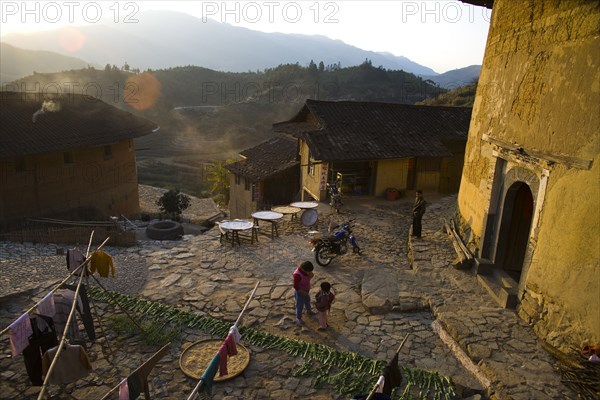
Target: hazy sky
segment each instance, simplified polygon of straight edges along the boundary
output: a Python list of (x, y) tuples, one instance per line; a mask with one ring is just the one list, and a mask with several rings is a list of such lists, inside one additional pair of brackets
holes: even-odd
[(445, 1), (428, 0), (424, 1), (365, 1), (361, 0), (325, 1), (307, 0), (285, 1), (156, 1), (8, 1), (0, 0), (0, 34), (17, 31), (52, 29), (67, 25), (83, 25), (93, 23), (133, 23), (143, 17), (143, 11), (149, 9), (168, 9), (188, 13), (201, 19), (205, 18), (267, 32), (318, 34), (337, 39), (366, 50), (383, 51), (405, 57), (440, 72), (475, 64), (481, 64), (491, 15), (491, 10), (451, 0)]

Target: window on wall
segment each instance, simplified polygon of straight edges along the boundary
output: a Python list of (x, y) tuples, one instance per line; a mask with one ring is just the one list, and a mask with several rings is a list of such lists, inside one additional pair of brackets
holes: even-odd
[(312, 162), (310, 158), (309, 157), (308, 166), (308, 173), (310, 176), (314, 176), (315, 174), (315, 166), (313, 162)]
[(63, 158), (64, 164), (74, 164), (74, 158), (73, 153), (69, 151), (70, 152), (64, 152), (63, 154)]
[(105, 146), (104, 147), (104, 160), (111, 159), (113, 155), (112, 154), (112, 147), (109, 145)]
[(236, 185), (240, 185), (241, 183), (241, 176), (237, 174), (235, 176), (235, 183)]
[(251, 189), (251, 181), (249, 179), (245, 178), (244, 180), (245, 184), (245, 190), (247, 191)]
[(251, 186), (251, 199), (252, 201), (256, 201), (258, 196), (258, 186), (254, 183), (252, 183)]

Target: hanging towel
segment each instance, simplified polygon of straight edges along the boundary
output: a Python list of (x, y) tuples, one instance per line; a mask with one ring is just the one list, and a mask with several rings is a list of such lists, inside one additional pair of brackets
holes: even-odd
[[(49, 380), (50, 384), (69, 384), (87, 376), (93, 368), (83, 347), (78, 345), (67, 345), (61, 352), (56, 362)], [(46, 375), (58, 349), (57, 345), (44, 353), (42, 360), (42, 374)]]
[(8, 332), (10, 336), (10, 347), (12, 356), (14, 357), (21, 353), (29, 344), (29, 337), (33, 332), (29, 316), (26, 312), (25, 314), (21, 315), (18, 319), (8, 326)]
[(229, 334), (232, 334), (236, 344), (241, 340), (241, 335), (239, 332), (238, 328), (234, 325), (230, 327)]
[(220, 362), (219, 369), (219, 376), (223, 376), (228, 374), (227, 365), (227, 358), (237, 354), (236, 343), (232, 333), (229, 333), (219, 349)]
[(37, 310), (37, 314), (44, 315), (44, 316), (53, 317), (55, 314), (55, 307), (53, 293), (49, 293), (39, 302), (38, 302), (36, 306)]
[[(77, 247), (72, 249), (68, 249), (66, 257), (67, 263), (67, 267), (68, 271), (72, 271), (80, 265), (85, 261), (85, 257), (82, 253)], [(78, 276), (81, 270), (73, 275)]]
[(385, 379), (383, 390), (383, 393), (391, 396), (392, 390), (396, 387), (400, 386), (402, 381), (402, 377), (401, 372), (398, 366), (398, 359), (399, 353), (396, 353), (392, 359), (384, 369), (383, 375)]
[(203, 381), (203, 385), (201, 389), (206, 391), (211, 394), (212, 388), (214, 378), (216, 373), (220, 366), (220, 356), (218, 352), (213, 358), (209, 364), (207, 368), (203, 374), (200, 379)]
[(114, 278), (115, 274), (115, 268), (111, 256), (101, 250), (97, 250), (92, 254), (90, 262), (90, 272), (93, 273), (97, 270), (101, 277), (108, 277), (110, 272)]

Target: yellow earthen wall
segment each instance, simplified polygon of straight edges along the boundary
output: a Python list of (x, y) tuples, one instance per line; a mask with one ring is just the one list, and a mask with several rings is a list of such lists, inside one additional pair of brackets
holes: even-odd
[(326, 199), (326, 191), (321, 191), (321, 174), (324, 164), (319, 161), (311, 160), (311, 162), (317, 162), (314, 165), (314, 174), (312, 175), (308, 174), (309, 152), (308, 147), (304, 141), (300, 139), (300, 166), (302, 193), (302, 200), (315, 200), (319, 201), (322, 199)]
[[(28, 156), (21, 159), (5, 159), (0, 161), (0, 179), (2, 190), (0, 196), (0, 220), (5, 222), (22, 218), (65, 213), (77, 209), (94, 209), (106, 215), (124, 214), (129, 216), (139, 213), (138, 187), (134, 148), (130, 140), (111, 145), (112, 157), (105, 158), (104, 147), (84, 148), (71, 151), (74, 163), (65, 164), (63, 152), (50, 153)], [(19, 172), (15, 167), (24, 160), (25, 169)]]
[(481, 140), (484, 134), (503, 141), (550, 154), (593, 160), (592, 170), (569, 168), (560, 164), (551, 168), (538, 223), (532, 230), (537, 230), (537, 237), (533, 244), (532, 261), (525, 279), (529, 314), (519, 313), (533, 324), (540, 335), (560, 345), (579, 345), (585, 341), (600, 342), (600, 245), (599, 185), (600, 105), (600, 12), (595, 2), (579, 1), (546, 1), (524, 2), (508, 0), (495, 0), (491, 25), (471, 122), (458, 201), (461, 216), (476, 237), (481, 237), (490, 201), (490, 193), (495, 164), (491, 145)]
[(400, 191), (406, 189), (407, 181), (408, 163), (408, 159), (395, 159), (393, 160), (379, 160), (377, 163), (377, 170), (375, 194), (377, 196), (384, 196), (387, 188), (394, 188)]
[(239, 184), (236, 184), (235, 178), (235, 174), (230, 174), (230, 199), (229, 206), (230, 218), (235, 219), (235, 218), (244, 219), (249, 218), (254, 211), (256, 211), (256, 202), (252, 201), (252, 190), (245, 190), (245, 177), (239, 177)]

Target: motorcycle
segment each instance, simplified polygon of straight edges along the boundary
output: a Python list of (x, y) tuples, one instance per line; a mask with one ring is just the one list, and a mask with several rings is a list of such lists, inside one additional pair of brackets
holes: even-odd
[(361, 254), (361, 250), (357, 243), (354, 235), (352, 232), (352, 224), (353, 220), (350, 221), (343, 223), (339, 226), (341, 229), (337, 231), (327, 238), (322, 238), (316, 237), (310, 240), (310, 244), (313, 246), (311, 251), (315, 252), (315, 259), (318, 265), (323, 266), (328, 266), (335, 257), (346, 254), (348, 251), (348, 240), (352, 248), (354, 254)]
[(336, 213), (339, 213), (341, 208), (343, 205), (343, 203), (341, 199), (341, 194), (337, 183), (331, 184), (328, 183), (327, 185), (330, 197), (330, 201), (329, 205), (331, 206), (331, 209), (336, 211)]

